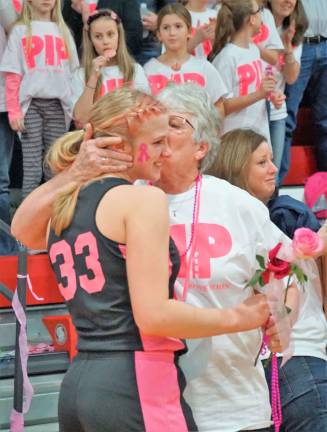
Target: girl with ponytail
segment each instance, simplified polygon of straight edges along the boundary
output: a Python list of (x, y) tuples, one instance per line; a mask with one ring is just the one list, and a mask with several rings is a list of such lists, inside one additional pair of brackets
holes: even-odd
[(224, 101), (225, 115), (223, 126), (223, 133), (236, 128), (254, 128), (269, 140), (269, 125), (266, 104), (266, 99), (275, 88), (275, 81), (273, 77), (264, 75), (263, 63), (260, 57), (260, 52), (256, 45), (252, 43), (252, 38), (259, 32), (261, 24), (261, 8), (255, 0), (224, 0), (218, 15), (213, 48), (210, 59), (223, 78), (228, 90), (228, 94)]

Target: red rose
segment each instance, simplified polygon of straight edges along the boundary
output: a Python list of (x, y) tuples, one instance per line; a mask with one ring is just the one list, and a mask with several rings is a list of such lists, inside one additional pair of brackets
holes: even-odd
[(280, 259), (276, 257), (282, 245), (280, 241), (274, 248), (269, 251), (269, 261), (266, 268), (270, 273), (274, 273), (274, 277), (277, 279), (282, 279), (291, 273), (291, 264), (288, 262)]
[(265, 285), (267, 285), (268, 284), (270, 279), (270, 275), (271, 273), (269, 269), (266, 269), (262, 274), (262, 279)]

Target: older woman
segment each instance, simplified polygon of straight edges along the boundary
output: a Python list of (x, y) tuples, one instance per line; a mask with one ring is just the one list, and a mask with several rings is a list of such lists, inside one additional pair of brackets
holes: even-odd
[[(292, 336), (294, 347), (293, 358), (280, 370), (280, 383), (283, 412), (283, 423), (285, 431), (302, 432), (323, 431), (327, 430), (327, 357), (326, 353), (327, 329), (327, 324), (323, 313), (321, 301), (321, 288), (319, 276), (314, 261), (306, 263), (306, 271), (310, 277), (304, 291), (299, 319), (294, 326)], [(273, 162), (271, 149), (264, 137), (251, 130), (238, 129), (223, 135), (219, 154), (214, 167), (209, 171), (219, 177), (246, 190), (266, 204), (275, 190), (275, 177), (277, 169)]]
[[(253, 289), (245, 286), (256, 270), (256, 254), (265, 254), (285, 237), (270, 221), (268, 212), (264, 205), (247, 193), (221, 180), (201, 174), (217, 156), (219, 139), (219, 122), (215, 108), (201, 88), (191, 84), (168, 86), (158, 97), (170, 107), (169, 125), (170, 129), (169, 140), (170, 150), (162, 167), (161, 179), (156, 184), (168, 194), (170, 212), (171, 234), (179, 250), (181, 258), (181, 267), (178, 277), (176, 297), (199, 307), (213, 306), (222, 309), (233, 307), (253, 295)], [(235, 432), (241, 430), (271, 430), (269, 394), (261, 364), (254, 365), (254, 360), (261, 344), (261, 331), (257, 329), (250, 331), (212, 338), (203, 369), (197, 372), (197, 377), (188, 384), (185, 396), (192, 407), (195, 419), (200, 431)], [(57, 193), (69, 182), (80, 182), (81, 175), (76, 162), (74, 167), (41, 187), (26, 200), (16, 214), (13, 224), (13, 231), (18, 238), (31, 246), (43, 247), (47, 220), (51, 213), (49, 209)], [(272, 321), (267, 331), (271, 336), (271, 350), (276, 351), (281, 350), (281, 342)], [(101, 156), (96, 156), (103, 172), (106, 156), (101, 148)], [(87, 146), (82, 146), (82, 153), (87, 151), (87, 147), (94, 145), (94, 141), (90, 140)], [(35, 227), (36, 221), (40, 228), (39, 232)], [(291, 298), (292, 288), (289, 292)]]

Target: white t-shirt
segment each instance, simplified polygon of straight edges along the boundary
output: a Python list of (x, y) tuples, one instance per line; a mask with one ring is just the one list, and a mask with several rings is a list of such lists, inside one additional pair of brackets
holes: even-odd
[[(223, 79), (228, 91), (227, 98), (234, 98), (248, 95), (255, 92), (260, 88), (263, 72), (259, 49), (256, 45), (251, 43), (248, 48), (242, 48), (232, 43), (228, 43), (223, 49), (215, 58), (212, 64), (219, 72)], [(223, 125), (223, 133), (239, 128), (251, 128), (262, 134), (270, 142), (269, 124), (266, 106), (266, 100), (262, 99), (242, 110), (228, 115), (224, 118)]]
[[(197, 28), (210, 23), (210, 18), (217, 19), (217, 11), (213, 9), (207, 9), (203, 12), (196, 12), (190, 11), (192, 19), (192, 35), (196, 34), (195, 33)], [(206, 40), (197, 46), (192, 54), (200, 58), (207, 58), (212, 49), (212, 44), (210, 40)]]
[(6, 31), (9, 31), (12, 24), (14, 23), (21, 12), (22, 8), (22, 0), (1, 0), (0, 5), (0, 25), (3, 26)]
[(204, 59), (201, 59), (192, 56), (184, 63), (183, 63), (180, 70), (176, 71), (161, 62), (154, 57), (145, 64), (144, 69), (149, 81), (150, 87), (153, 95), (155, 95), (167, 85), (171, 81), (178, 83), (193, 82), (199, 85), (205, 89), (209, 95), (213, 103), (217, 102), (221, 97), (225, 97), (227, 94), (227, 89), (220, 75), (214, 67), (209, 62)]
[(266, 8), (261, 13), (262, 22), (261, 26), (260, 31), (253, 39), (254, 43), (259, 45), (263, 48), (274, 49), (279, 50), (283, 50), (284, 46), (279, 34), (278, 30), (277, 30), (274, 18), (270, 10)]
[[(6, 107), (5, 98), (5, 81), (2, 73), (0, 73), (0, 112), (5, 112), (7, 111)], [(1, 24), (0, 27), (0, 63), (5, 50), (7, 41), (5, 32)]]
[[(270, 221), (268, 210), (262, 203), (244, 191), (222, 180), (209, 176), (204, 176), (201, 192), (199, 222), (196, 228), (195, 247), (186, 302), (199, 307), (229, 308), (237, 305), (253, 294), (253, 289), (245, 286), (257, 269), (256, 254), (267, 256), (267, 252), (281, 240), (289, 242), (285, 235)], [(269, 427), (271, 411), (269, 400), (269, 393), (262, 366), (260, 362), (254, 368), (254, 361), (260, 347), (262, 336), (260, 329), (246, 332), (218, 336), (194, 341), (196, 345), (202, 342), (206, 353), (207, 362), (199, 372), (197, 377), (188, 382), (184, 395), (192, 409), (199, 431), (222, 432), (234, 432), (244, 429)], [(171, 234), (182, 256), (190, 241), (195, 189), (194, 187), (186, 192), (176, 195), (168, 195)], [(181, 268), (177, 280), (176, 289), (180, 297), (185, 277), (185, 264), (182, 259)], [(189, 358), (195, 364), (203, 362), (203, 349), (193, 351)], [(181, 359), (182, 368), (187, 367), (188, 357)]]
[(72, 37), (70, 37), (71, 60), (69, 60), (65, 48), (65, 44), (58, 27), (54, 22), (36, 21), (32, 21), (32, 46), (31, 50), (27, 51), (26, 46), (26, 29), (25, 25), (16, 25), (13, 29), (9, 38), (7, 47), (0, 65), (0, 71), (16, 73), (22, 76), (19, 98), (22, 111), (25, 115), (32, 98), (42, 98), (47, 99), (56, 98), (60, 99), (66, 118), (66, 125), (69, 126), (72, 114), (72, 92), (71, 81), (73, 72), (78, 68), (79, 62), (74, 42)]
[(321, 291), (321, 283), (318, 269), (314, 260), (301, 260), (300, 265), (303, 270), (306, 274), (308, 279), (303, 289), (300, 290), (300, 309), (299, 316), (293, 328), (292, 335), (292, 340), (294, 347), (293, 356), (313, 356), (327, 361), (327, 355), (326, 351), (327, 345), (327, 322), (322, 308)]
[(305, 35), (309, 37), (320, 35), (327, 37), (327, 4), (326, 0), (302, 0), (303, 5), (309, 22), (309, 27)]
[[(283, 75), (282, 70), (284, 62), (284, 55), (280, 53), (279, 58), (279, 63), (275, 66), (271, 66), (273, 74), (277, 82), (276, 81), (275, 91), (279, 92), (284, 93), (286, 81)], [(272, 103), (270, 103), (270, 121), (274, 121), (282, 119), (287, 117), (287, 110), (286, 101), (285, 101), (280, 109), (276, 109)], [(293, 54), (296, 62), (301, 63), (302, 48), (302, 44), (301, 44), (293, 49)], [(279, 29), (280, 33), (283, 30)]]
[[(102, 77), (101, 96), (107, 93), (123, 86), (124, 82), (123, 74), (122, 73), (117, 65), (102, 68), (101, 71)], [(75, 73), (73, 77), (72, 83), (73, 89), (73, 98), (72, 96), (73, 105), (75, 105), (78, 100), (81, 96), (85, 88), (85, 76), (83, 68), (79, 68)], [(135, 67), (134, 78), (133, 83), (135, 88), (146, 93), (150, 93), (149, 83), (143, 69), (139, 64), (135, 63)]]

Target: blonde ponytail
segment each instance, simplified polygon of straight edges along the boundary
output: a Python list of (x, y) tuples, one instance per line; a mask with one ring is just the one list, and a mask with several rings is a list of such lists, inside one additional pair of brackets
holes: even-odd
[[(107, 94), (101, 98), (92, 107), (89, 120), (92, 126), (94, 138), (104, 136), (117, 136), (122, 137), (123, 141), (133, 143), (133, 139), (138, 130), (138, 125), (147, 119), (150, 115), (157, 115), (166, 112), (166, 108), (158, 101), (151, 96), (127, 87), (123, 87)], [(75, 160), (78, 154), (85, 135), (83, 130), (69, 132), (54, 142), (46, 157), (45, 162), (50, 168), (54, 174), (58, 174), (71, 166)], [(55, 234), (59, 236), (63, 230), (69, 226), (73, 217), (79, 193), (82, 187), (98, 178), (97, 177), (82, 183), (70, 184), (61, 192), (57, 196), (53, 206), (51, 222), (51, 228), (54, 230)]]
[[(50, 168), (53, 173), (57, 174), (63, 171), (72, 165), (79, 151), (81, 143), (83, 142), (85, 132), (82, 130), (70, 132), (55, 141), (45, 158), (45, 162)], [(82, 185), (75, 183), (68, 186), (59, 193), (54, 202), (51, 221), (51, 227), (57, 236), (59, 236), (63, 230), (70, 225), (75, 209), (79, 192)]]

